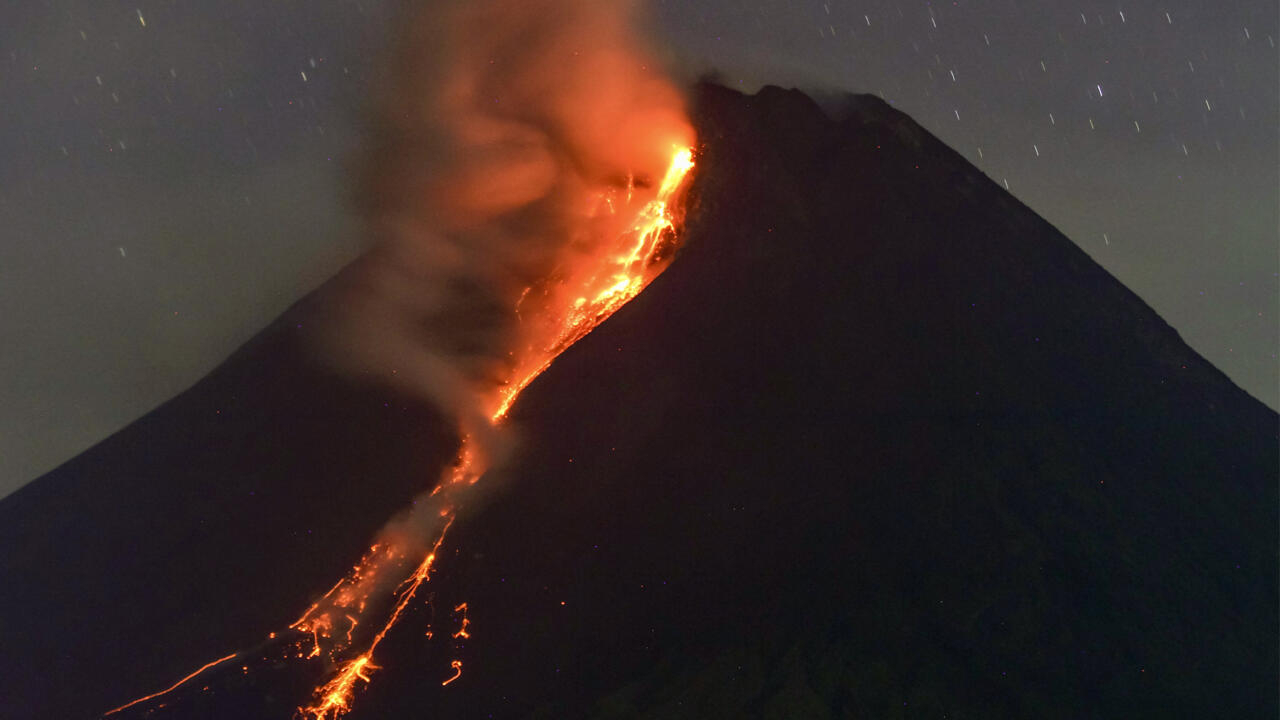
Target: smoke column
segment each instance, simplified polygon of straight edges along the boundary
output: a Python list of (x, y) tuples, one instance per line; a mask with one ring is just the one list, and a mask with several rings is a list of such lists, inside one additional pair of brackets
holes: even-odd
[(514, 355), (547, 330), (523, 319), (538, 302), (555, 303), (556, 286), (566, 284), (592, 257), (602, 241), (616, 237), (630, 218), (603, 212), (602, 200), (620, 189), (651, 194), (670, 161), (673, 147), (690, 145), (693, 137), (678, 90), (659, 71), (637, 36), (631, 0), (449, 0), (424, 4), (411, 13), (395, 50), (392, 69), (375, 103), (371, 140), (360, 165), (359, 207), (377, 244), (343, 294), (337, 331), (326, 338), (326, 354), (345, 369), (409, 386), (455, 416), (468, 434), (487, 427), (490, 399), (511, 373)]
[[(420, 8), (406, 24), (387, 83), (378, 99), (368, 152), (362, 162), (360, 203), (375, 247), (338, 291), (336, 332), (325, 337), (327, 356), (343, 369), (406, 386), (456, 418), (463, 442), (452, 470), (382, 531), (362, 561), (290, 627), (313, 638), (309, 657), (323, 656), (337, 669), (299, 712), (317, 720), (335, 718), (349, 710), (355, 689), (370, 680), (375, 651), (430, 576), (436, 556), (470, 489), (499, 457), (501, 421), (514, 398), (551, 360), (633, 296), (659, 271), (664, 233), (672, 228), (671, 202), (690, 166), (693, 135), (676, 88), (656, 71), (631, 28), (633, 4), (624, 0), (449, 0)], [(384, 619), (365, 632), (366, 608), (389, 606)]]
[[(287, 658), (321, 659), (328, 676), (297, 716), (330, 720), (349, 712), (355, 691), (378, 669), (373, 654), (429, 578), (438, 552), (470, 489), (499, 457), (502, 420), (511, 402), (555, 357), (632, 298), (664, 267), (678, 194), (692, 161), (693, 134), (676, 87), (659, 72), (634, 31), (632, 0), (443, 0), (409, 8), (386, 78), (375, 100), (369, 142), (359, 164), (357, 198), (374, 247), (341, 277), (327, 295), (329, 327), (316, 339), (320, 356), (340, 370), (404, 387), (433, 403), (456, 421), (462, 441), (453, 468), (380, 532), (360, 562), (299, 617), (282, 637)], [(169, 688), (115, 708), (109, 715), (162, 696), (238, 653), (205, 665)], [(445, 686), (462, 674), (462, 662), (454, 659)]]

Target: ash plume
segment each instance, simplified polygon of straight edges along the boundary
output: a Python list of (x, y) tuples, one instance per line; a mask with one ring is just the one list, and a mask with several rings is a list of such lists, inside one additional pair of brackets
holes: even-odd
[(488, 424), (483, 400), (508, 379), (511, 363), (534, 326), (517, 311), (526, 295), (551, 296), (556, 282), (572, 274), (579, 259), (590, 255), (599, 239), (616, 235), (625, 219), (599, 212), (600, 199), (610, 191), (648, 192), (669, 161), (672, 147), (693, 140), (680, 91), (661, 73), (639, 39), (631, 0), (448, 0), (412, 6), (394, 50), (392, 66), (375, 100), (370, 141), (359, 163), (358, 204), (375, 245), (339, 293), (336, 329), (324, 338), (323, 354), (341, 368), (411, 388), (458, 418), (465, 433), (483, 432)]
[[(328, 640), (335, 618), (396, 586), (399, 590), (382, 630), (321, 689), (312, 716), (322, 717), (342, 706), (377, 645), (430, 572), (437, 549), (482, 475), (501, 461), (510, 440), (497, 422), (515, 395), (575, 337), (565, 327), (590, 327), (623, 287), (616, 282), (618, 241), (646, 231), (656, 244), (670, 194), (673, 157), (687, 156), (694, 137), (679, 90), (660, 72), (638, 38), (630, 0), (450, 0), (415, 7), (404, 23), (387, 77), (375, 101), (370, 141), (359, 165), (359, 206), (374, 246), (333, 293), (333, 328), (322, 339), (321, 355), (342, 370), (404, 387), (438, 406), (457, 423), (462, 442), (453, 468), (386, 526), (356, 569), (291, 627)], [(624, 284), (633, 295), (641, 286), (633, 275)], [(657, 207), (662, 216), (639, 217)]]

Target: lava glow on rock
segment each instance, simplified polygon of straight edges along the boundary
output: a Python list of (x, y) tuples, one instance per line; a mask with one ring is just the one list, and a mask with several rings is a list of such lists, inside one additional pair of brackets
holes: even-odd
[[(676, 247), (683, 187), (694, 165), (692, 147), (674, 146), (668, 168), (660, 183), (647, 183), (635, 178), (597, 194), (591, 213), (633, 218), (626, 230), (607, 242), (598, 243), (592, 255), (556, 277), (526, 289), (517, 308), (526, 342), (512, 353), (511, 374), (488, 395), (479, 399), (492, 430), (500, 429), (518, 395), (562, 353), (643, 290), (668, 265)], [(413, 602), (422, 584), (428, 581), (441, 548), (462, 507), (466, 490), (482, 480), (487, 465), (484, 443), (465, 433), (452, 466), (415, 511), (415, 517), (429, 517), (434, 524), (433, 539), (424, 550), (395, 532), (384, 532), (360, 562), (290, 626), (297, 639), (285, 646), (287, 659), (305, 661), (318, 658), (334, 670), (314, 691), (309, 703), (297, 709), (299, 716), (316, 720), (332, 720), (350, 711), (355, 693), (378, 669), (374, 653)], [(170, 692), (211, 668), (239, 656), (234, 653), (206, 665), (165, 690), (134, 701), (106, 714), (111, 714)], [(461, 623), (451, 639), (469, 638), (472, 625), (464, 602), (453, 609)], [(453, 674), (440, 682), (446, 686), (462, 675), (462, 661), (454, 658), (450, 664)]]
[[(575, 275), (580, 281), (556, 289), (558, 297), (573, 298), (563, 306), (549, 306), (532, 321), (555, 330), (540, 341), (526, 346), (510, 380), (499, 387), (490, 417), (493, 424), (501, 424), (518, 395), (559, 355), (641, 291), (666, 266), (668, 242), (674, 242), (676, 196), (693, 165), (692, 148), (675, 148), (671, 162), (654, 198), (641, 206), (629, 231), (620, 235), (612, 245), (602, 248), (599, 259)], [(364, 612), (386, 566), (405, 556), (398, 549), (375, 546), (357, 568), (291, 626), (313, 636), (313, 654), (325, 652), (335, 660), (347, 656), (336, 676), (316, 690), (313, 704), (301, 709), (305, 715), (319, 720), (338, 717), (348, 709), (358, 681), (369, 682), (368, 672), (377, 668), (372, 662), (374, 650), (394, 625), (429, 576), (438, 551), (458, 514), (461, 492), (481, 479), (483, 466), (473, 441), (465, 435), (452, 470), (433, 491), (429, 498), (439, 506), (435, 513), (442, 523), (432, 547), (413, 572), (400, 584), (394, 606), (366, 647), (351, 658), (350, 634), (336, 635), (334, 618)], [(619, 200), (624, 207), (636, 196), (632, 182), (627, 183), (624, 198), (600, 197), (604, 207), (612, 212)], [(456, 673), (444, 683), (455, 681), (461, 671), (461, 661), (451, 663)]]

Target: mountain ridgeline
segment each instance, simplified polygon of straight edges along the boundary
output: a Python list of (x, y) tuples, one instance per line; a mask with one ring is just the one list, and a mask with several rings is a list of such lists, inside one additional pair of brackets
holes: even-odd
[[(1276, 717), (1280, 590), (1280, 419), (1192, 351), (1155, 312), (1060, 233), (902, 113), (873, 96), (847, 96), (823, 110), (802, 93), (767, 86), (753, 97), (705, 83), (695, 89), (694, 114), (700, 145), (680, 256), (647, 290), (557, 360), (512, 409), (521, 443), (489, 495), (449, 536), (430, 593), (378, 650), (376, 670), (349, 717), (678, 718)], [(309, 362), (288, 347), (307, 300), (186, 394), (0, 504), (1, 689), (27, 717), (92, 716), (282, 626), (359, 555), (369, 534), (447, 460), (457, 439), (428, 407), (330, 375), (287, 372)], [(113, 717), (285, 718), (308, 698), (293, 676), (245, 673), (237, 661), (153, 704), (141, 704)], [(298, 466), (313, 472), (306, 509), (274, 500), (271, 517), (235, 510), (248, 472), (258, 493), (292, 497)], [(232, 418), (210, 420), (212, 398), (257, 398)], [(470, 639), (450, 638), (450, 609), (467, 602)], [(352, 505), (338, 495), (352, 476), (377, 497)], [(323, 527), (326, 555), (311, 555), (297, 533)], [(233, 593), (219, 573), (241, 570)], [(463, 675), (442, 686), (457, 659)]]

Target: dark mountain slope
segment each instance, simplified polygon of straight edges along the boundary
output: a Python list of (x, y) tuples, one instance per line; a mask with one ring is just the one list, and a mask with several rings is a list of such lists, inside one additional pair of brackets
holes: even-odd
[(355, 717), (373, 718), (427, 709), (444, 717), (1123, 717), (1273, 717), (1277, 709), (1277, 418), (1188, 348), (1158, 316), (1065, 238), (903, 115), (870, 96), (851, 98), (844, 121), (830, 121), (802, 94), (767, 88), (753, 98), (709, 85), (700, 89), (697, 120), (704, 148), (690, 210), (686, 252), (645, 293), (562, 358), (527, 392), (515, 415), (526, 435), (508, 487), (450, 543), (461, 552), (440, 578), (438, 608), (468, 600), (474, 638), (462, 653), (468, 673), (444, 689), (449, 651), (408, 641), (371, 688)]
[(329, 373), (308, 357), (307, 326), (327, 317), (323, 299), (332, 288), (298, 304), (196, 385), (78, 457), (0, 501), (0, 718), (85, 718), (174, 681), (175, 675), (257, 641), (283, 626), (357, 560), (378, 527), (433, 481), (457, 442), (452, 427), (429, 408), (409, 398)]
[[(1193, 353), (1159, 317), (1065, 238), (906, 117), (871, 97), (852, 97), (834, 121), (798, 92), (767, 88), (752, 98), (706, 84), (698, 89), (695, 118), (702, 147), (681, 257), (652, 286), (557, 361), (513, 410), (523, 443), (485, 504), (453, 531), (424, 604), (378, 650), (378, 669), (351, 717), (737, 718), (910, 717), (1275, 717), (1278, 578), (1277, 417)], [(139, 706), (116, 717), (249, 719), (287, 716), (299, 702), (296, 676), (256, 663), (249, 674), (227, 667), (166, 699), (166, 707)], [(471, 640), (450, 640), (451, 607), (468, 602)], [(226, 642), (196, 661), (173, 661), (171, 676), (217, 655)], [(453, 659), (463, 660), (463, 676), (444, 687)], [(431, 425), (423, 418), (396, 426), (403, 435)]]

